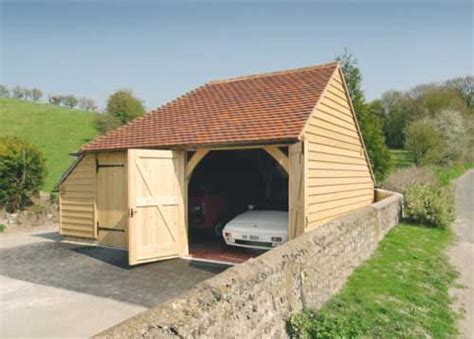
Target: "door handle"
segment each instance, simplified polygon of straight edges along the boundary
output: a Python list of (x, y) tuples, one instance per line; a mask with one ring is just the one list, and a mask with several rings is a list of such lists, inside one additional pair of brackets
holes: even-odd
[(138, 211), (133, 209), (134, 208), (130, 208), (130, 217), (133, 218), (134, 216), (135, 215), (136, 215)]

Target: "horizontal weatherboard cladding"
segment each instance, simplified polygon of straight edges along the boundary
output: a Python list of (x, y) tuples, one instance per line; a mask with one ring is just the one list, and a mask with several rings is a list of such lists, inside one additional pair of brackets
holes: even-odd
[(373, 194), (374, 186), (369, 164), (354, 114), (346, 93), (344, 82), (338, 70), (333, 76), (319, 101), (304, 130), (305, 156), (305, 202), (307, 229), (311, 229), (341, 215), (371, 204), (374, 198)]

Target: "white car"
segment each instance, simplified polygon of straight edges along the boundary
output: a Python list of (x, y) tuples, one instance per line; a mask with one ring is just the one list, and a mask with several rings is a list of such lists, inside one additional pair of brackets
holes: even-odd
[(288, 212), (268, 210), (250, 210), (241, 214), (234, 218), (226, 224), (223, 230), (223, 237), (227, 245), (232, 246), (236, 246), (259, 249), (270, 249), (288, 241)]

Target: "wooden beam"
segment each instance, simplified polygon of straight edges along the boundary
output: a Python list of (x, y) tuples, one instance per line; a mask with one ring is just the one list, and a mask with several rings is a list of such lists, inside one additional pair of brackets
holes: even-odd
[(190, 178), (192, 174), (192, 173), (196, 167), (200, 162), (210, 151), (209, 149), (198, 149), (189, 160), (186, 165), (186, 178), (188, 182)]
[(288, 156), (283, 153), (278, 147), (274, 146), (266, 146), (262, 148), (267, 152), (285, 169), (288, 174), (289, 172), (289, 161)]

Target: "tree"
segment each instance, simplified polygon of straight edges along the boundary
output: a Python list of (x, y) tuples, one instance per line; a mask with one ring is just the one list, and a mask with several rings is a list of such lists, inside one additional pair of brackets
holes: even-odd
[(383, 126), (384, 124), (382, 119), (378, 112), (380, 112), (380, 107), (376, 101), (375, 103), (366, 105), (365, 112), (359, 119), (361, 132), (363, 136), (365, 146), (366, 146), (368, 155), (371, 162), (373, 171), (378, 182), (382, 182), (389, 173), (393, 165), (391, 155), (385, 141), (385, 137), (383, 133)]
[(373, 171), (376, 177), (377, 181), (382, 181), (389, 172), (392, 163), (390, 153), (385, 143), (385, 138), (383, 134), (383, 124), (379, 113), (381, 109), (379, 103), (371, 106), (366, 104), (365, 100), (365, 96), (361, 86), (362, 76), (356, 60), (345, 48), (343, 54), (336, 59), (340, 62), (349, 91), (352, 102), (359, 124), (363, 138), (371, 163)]
[(40, 150), (34, 145), (15, 137), (0, 137), (0, 205), (5, 208), (8, 212), (13, 212), (26, 206), (31, 203), (31, 197), (39, 193), (47, 173), (45, 163), (45, 158)]
[(48, 101), (50, 104), (60, 106), (63, 101), (63, 96), (59, 95), (49, 95), (48, 97)]
[(7, 86), (1, 85), (0, 86), (0, 97), (8, 97), (10, 96), (10, 92)]
[(37, 88), (33, 88), (31, 91), (31, 99), (35, 102), (39, 101), (43, 95), (42, 91), (41, 90)]
[(96, 128), (102, 133), (103, 133), (116, 128), (144, 114), (145, 110), (141, 101), (133, 96), (131, 92), (127, 90), (120, 90), (113, 94), (108, 98), (106, 112), (105, 114), (99, 114), (96, 119)]
[(439, 113), (438, 113), (435, 119), (431, 120), (430, 124), (439, 134), (442, 138), (441, 142), (442, 146), (439, 151), (436, 161), (442, 163), (448, 163), (459, 159), (463, 153), (463, 151), (468, 145), (467, 134), (466, 136), (467, 128), (467, 124), (460, 112), (451, 110), (443, 110)]
[(346, 83), (349, 91), (353, 106), (357, 115), (362, 114), (365, 108), (365, 96), (361, 86), (362, 82), (362, 76), (356, 58), (345, 48), (342, 54), (335, 59), (340, 63), (340, 65), (343, 70)]
[(18, 86), (15, 86), (12, 90), (13, 97), (17, 99), (21, 100), (25, 98), (25, 91), (22, 87)]
[(456, 78), (446, 81), (445, 86), (455, 89), (465, 101), (468, 108), (472, 111), (474, 110), (474, 76), (467, 76), (465, 77), (460, 77)]
[(441, 111), (446, 109), (458, 111), (466, 114), (468, 110), (465, 101), (456, 89), (440, 86), (436, 84), (431, 85), (423, 85), (413, 88), (408, 94), (413, 100), (413, 110), (412, 121), (413, 121), (425, 118), (434, 118)]
[(422, 120), (419, 120), (409, 125), (407, 129), (407, 133), (406, 148), (413, 152), (415, 164), (421, 166), (439, 159), (439, 155), (442, 145), (442, 141), (440, 133), (428, 123)]
[(31, 99), (31, 90), (27, 88), (23, 88), (23, 99), (27, 101)]
[(75, 96), (71, 95), (67, 95), (69, 96), (64, 96), (62, 101), (65, 106), (70, 108), (74, 108), (78, 103), (78, 101)]
[(381, 114), (384, 118), (383, 121), (384, 125), (383, 129), (386, 140), (386, 144), (390, 147), (395, 148), (403, 148), (405, 144), (406, 128), (409, 119), (413, 114), (413, 105), (412, 101), (405, 93), (397, 91), (388, 91), (383, 94), (380, 100)]
[(144, 107), (141, 101), (133, 96), (131, 92), (127, 90), (120, 90), (113, 94), (108, 98), (106, 112), (111, 115), (118, 119), (122, 125), (138, 117), (143, 115), (145, 111)]
[(94, 100), (89, 98), (83, 97), (81, 97), (78, 104), (80, 108), (84, 110), (91, 111), (96, 110), (96, 108), (97, 108)]

